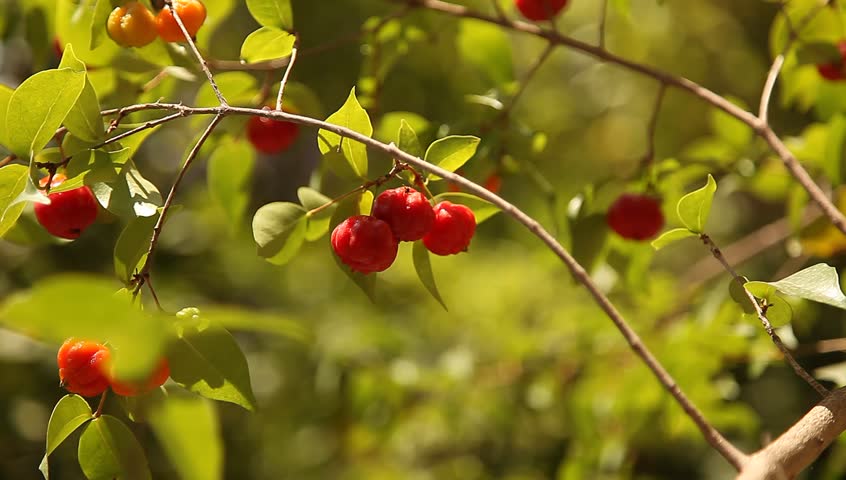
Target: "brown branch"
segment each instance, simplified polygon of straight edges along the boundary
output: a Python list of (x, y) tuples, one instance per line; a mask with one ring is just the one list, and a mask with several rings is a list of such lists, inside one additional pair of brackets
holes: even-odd
[(655, 153), (655, 139), (659, 115), (667, 89), (667, 85), (662, 83), (659, 88), (655, 101), (647, 129), (647, 149), (641, 161), (641, 166), (644, 167), (651, 165), (654, 161)]
[(295, 34), (295, 40), (287, 67), (280, 83), (276, 104), (276, 110), (282, 110), (282, 102), (284, 91), (289, 79), (289, 77), (297, 59), (297, 55), (299, 42), (299, 36)]
[(846, 389), (842, 388), (834, 391), (808, 412), (805, 416), (779, 437), (765, 447), (749, 457), (749, 461), (742, 469), (736, 480), (771, 480), (792, 479), (816, 460), (823, 451), (842, 433), (846, 430)]
[[(812, 377), (795, 359), (783, 342), (773, 327), (766, 315), (764, 310), (754, 295), (744, 288), (744, 292), (754, 308), (759, 319), (768, 335), (797, 375), (804, 380), (819, 394), (824, 397), (830, 392)], [(708, 247), (714, 257), (725, 269), (742, 288), (744, 285), (744, 280), (734, 269), (728, 262), (725, 257), (717, 246), (707, 234), (701, 234), (700, 238), (704, 244)]]

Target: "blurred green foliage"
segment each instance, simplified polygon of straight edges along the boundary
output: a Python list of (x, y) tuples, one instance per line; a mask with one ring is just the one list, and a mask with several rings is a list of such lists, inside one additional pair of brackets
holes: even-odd
[[(298, 188), (309, 185), (332, 197), (350, 186), (322, 169), (316, 131), (303, 128), (295, 146), (283, 155), (256, 155), (240, 143), (244, 118), (226, 118), (188, 176), (162, 236), (153, 274), (162, 303), (169, 312), (195, 305), (234, 332), (248, 362), (256, 413), (228, 404), (195, 404), (183, 397), (130, 428), (146, 450), (154, 479), (177, 478), (187, 467), (166, 453), (191, 442), (178, 434), (164, 447), (156, 441), (175, 417), (195, 417), (197, 435), (217, 436), (208, 408), (218, 415), (225, 478), (505, 479), (528, 480), (727, 478), (732, 469), (706, 445), (693, 424), (632, 353), (619, 333), (551, 253), (512, 220), (500, 214), (482, 224), (468, 254), (430, 260), (447, 312), (417, 280), (411, 245), (402, 245), (397, 263), (378, 280), (373, 304), (335, 265), (327, 238), (308, 244), (287, 265), (277, 268), (259, 257), (249, 228), (254, 212), (269, 202), (297, 202)], [(476, 135), (483, 140), (461, 174), (480, 183), (493, 171), (503, 175), (502, 196), (533, 215), (571, 247), (707, 418), (748, 452), (789, 425), (815, 401), (812, 391), (789, 371), (764, 333), (729, 296), (729, 276), (708, 274), (708, 251), (692, 240), (659, 251), (609, 235), (601, 215), (619, 193), (654, 183), (662, 197), (670, 228), (679, 226), (674, 205), (713, 173), (720, 184), (705, 231), (723, 246), (785, 215), (793, 227), (778, 246), (755, 255), (741, 270), (752, 280), (770, 281), (802, 268), (819, 250), (804, 250), (797, 236), (806, 199), (778, 162), (746, 127), (687, 94), (668, 89), (657, 120), (653, 169), (640, 172), (658, 87), (657, 82), (564, 48), (555, 49), (504, 120), (499, 114), (545, 46), (541, 40), (479, 23), (416, 10), (382, 23), (402, 7), (380, 0), (293, 1), (294, 26), (302, 43), (286, 101), (303, 114), (324, 118), (343, 104), (353, 86), (371, 118), (376, 139), (394, 142), (403, 118), (416, 132), (423, 147), (447, 135)], [(781, 49), (786, 27), (775, 2), (722, 0), (673, 2), (613, 1), (607, 22), (607, 48), (618, 55), (690, 78), (744, 106), (756, 105), (770, 57)], [(104, 109), (161, 99), (210, 106), (217, 102), (189, 54), (158, 42), (141, 50), (122, 50), (107, 38), (93, 39), (73, 0), (0, 0), (0, 82), (14, 88), (36, 72), (59, 65), (50, 45), (56, 37), (88, 65), (88, 80)], [(20, 335), (33, 325), (0, 332), (0, 478), (37, 479), (51, 408), (61, 398), (54, 353), (66, 329), (34, 339)], [(72, 272), (98, 276), (100, 290), (114, 277), (113, 251), (128, 212), (113, 212), (71, 244), (44, 236), (29, 208), (0, 246), (0, 296), (7, 299), (45, 291), (54, 275)], [(811, 65), (802, 65), (791, 50), (770, 116), (776, 129), (813, 173), (834, 186), (841, 182), (846, 84), (823, 84)], [(165, 193), (207, 119), (171, 122), (150, 134), (129, 163)], [(237, 60), (246, 37), (258, 27), (244, 1), (206, 0), (210, 16), (197, 41), (209, 59)], [(795, 346), (846, 335), (841, 310), (791, 299), (794, 321), (781, 332)], [(598, 1), (574, 0), (557, 22), (562, 32), (589, 43), (598, 38)], [(264, 73), (226, 72), (216, 76), (230, 103), (254, 106)], [(42, 315), (62, 318), (68, 331), (103, 320), (74, 316), (74, 292), (51, 293), (39, 306)], [(805, 478), (839, 479), (846, 465), (846, 444), (839, 442)], [(51, 455), (51, 474), (60, 479), (84, 478), (69, 441)], [(808, 30), (808, 41), (836, 41), (839, 15), (827, 11)], [(809, 369), (843, 361), (842, 353), (801, 356)], [(110, 396), (105, 411), (122, 418), (142, 412)], [(370, 153), (370, 178), (389, 168), (389, 160)], [(794, 0), (788, 12), (794, 20), (807, 13), (813, 1)], [(832, 248), (826, 261), (842, 270), (845, 258)], [(494, 14), (489, 0), (458, 2)], [(118, 278), (124, 281), (139, 259), (131, 256)], [(144, 112), (130, 117), (134, 123), (154, 118)]]

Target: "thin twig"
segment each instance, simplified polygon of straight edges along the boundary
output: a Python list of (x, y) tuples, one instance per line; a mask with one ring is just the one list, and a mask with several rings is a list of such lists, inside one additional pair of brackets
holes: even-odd
[(299, 38), (296, 34), (290, 57), (286, 70), (281, 80), (276, 103), (276, 110), (282, 110), (282, 102), (284, 90), (297, 58)]
[(98, 406), (96, 410), (93, 415), (93, 418), (99, 418), (102, 414), (105, 405), (105, 401), (107, 397), (108, 393), (108, 389), (106, 389), (102, 394), (100, 398)]
[(17, 156), (13, 154), (10, 155), (0, 160), (0, 167), (3, 167), (17, 159)]
[(90, 148), (94, 150), (116, 142), (140, 132), (171, 121), (184, 116), (183, 112), (177, 112), (158, 119), (149, 121), (139, 126), (115, 136), (108, 139)]
[(591, 56), (600, 61), (614, 64), (629, 70), (655, 79), (669, 86), (684, 90), (741, 121), (751, 127), (756, 134), (765, 140), (782, 161), (790, 173), (807, 192), (812, 199), (836, 227), (846, 235), (846, 218), (816, 184), (804, 168), (772, 129), (756, 115), (735, 105), (724, 97), (688, 79), (659, 70), (653, 67), (620, 57), (603, 49), (563, 35), (553, 29), (544, 28), (536, 24), (493, 17), (461, 5), (444, 2), (440, 0), (393, 0), (393, 1), (447, 14), (457, 17), (474, 19), (501, 26), (507, 29), (537, 36), (557, 45), (562, 45)]
[(209, 68), (208, 63), (200, 53), (194, 41), (185, 26), (176, 8), (173, 9), (172, 0), (165, 0), (166, 8), (169, 8), (173, 17), (181, 30), (185, 39), (196, 58), (207, 78), (219, 102), (222, 106), (229, 105), (217, 85)]
[(663, 102), (667, 88), (667, 84), (661, 83), (657, 94), (650, 119), (647, 128), (647, 150), (642, 158), (641, 165), (642, 167), (646, 167), (650, 165), (654, 162), (655, 152), (655, 139), (659, 115)]
[(608, 0), (600, 0), (600, 10), (599, 33), (598, 45), (600, 49), (605, 49), (606, 26), (607, 18), (607, 14)]
[[(759, 319), (768, 335), (798, 376), (804, 380), (818, 393), (824, 397), (828, 395), (829, 391), (812, 377), (795, 359), (772, 326), (763, 309), (754, 295), (744, 288), (744, 292), (753, 306)], [(745, 282), (729, 263), (718, 247), (709, 236), (701, 233), (700, 238), (704, 244), (708, 247), (715, 259), (722, 264), (725, 269), (742, 288)]]
[[(174, 182), (162, 208), (160, 215), (153, 229), (153, 234), (147, 252), (147, 257), (138, 275), (133, 295), (137, 296), (142, 286), (148, 281), (152, 263), (154, 258), (161, 233), (168, 214), (180, 185), (183, 179), (203, 145), (214, 129), (223, 118), (223, 114), (219, 114), (214, 117), (188, 155)], [(224, 104), (221, 109), (227, 108)]]

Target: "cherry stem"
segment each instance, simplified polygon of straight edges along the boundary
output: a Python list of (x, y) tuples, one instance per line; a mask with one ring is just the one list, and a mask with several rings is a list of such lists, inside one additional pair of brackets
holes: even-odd
[(107, 388), (102, 394), (97, 408), (93, 415), (94, 418), (99, 418), (101, 415), (104, 407), (108, 392)]

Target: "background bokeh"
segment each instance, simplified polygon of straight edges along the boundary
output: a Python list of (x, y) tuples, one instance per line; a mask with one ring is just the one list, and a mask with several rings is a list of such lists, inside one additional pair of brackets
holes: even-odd
[[(322, 177), (314, 130), (303, 128), (295, 147), (279, 156), (257, 156), (248, 216), (233, 226), (207, 191), (204, 163), (191, 171), (177, 202), (183, 205), (166, 227), (153, 275), (165, 309), (224, 304), (274, 315), (309, 332), (305, 337), (235, 332), (247, 356), (259, 410), (254, 414), (224, 403), (216, 404), (225, 445), (226, 478), (275, 479), (692, 479), (729, 478), (732, 468), (705, 444), (695, 427), (627, 347), (624, 340), (557, 259), (526, 231), (502, 213), (481, 225), (468, 254), (432, 260), (447, 312), (419, 284), (405, 245), (394, 267), (381, 276), (374, 304), (336, 267), (327, 239), (307, 245), (290, 264), (278, 268), (257, 257), (249, 229), (251, 214), (266, 202), (296, 199), (296, 188), (310, 184), (328, 195), (341, 194), (345, 186)], [(506, 121), (497, 123), (492, 103), (506, 102), (545, 45), (539, 39), (433, 13), (412, 11), (375, 36), (356, 36), (364, 24), (400, 9), (396, 3), (378, 0), (292, 1), (303, 53), (293, 72), (292, 96), (303, 113), (324, 118), (341, 105), (354, 85), (372, 117), (378, 139), (393, 141), (400, 117), (410, 119), (426, 143), (449, 133), (482, 136), (480, 151), (461, 173), (480, 183), (494, 170), (503, 176), (502, 196), (529, 212), (575, 250), (619, 308), (710, 421), (745, 450), (752, 451), (791, 424), (815, 402), (814, 393), (787, 368), (758, 324), (743, 317), (728, 295), (729, 280), (697, 241), (682, 242), (655, 254), (649, 245), (623, 241), (577, 211), (601, 214), (620, 191), (643, 189), (639, 167), (650, 142), (647, 130), (658, 90), (657, 82), (562, 47), (540, 69)], [(708, 232), (725, 247), (762, 226), (786, 217), (784, 232), (752, 245), (753, 257), (739, 269), (751, 279), (772, 281), (821, 259), (842, 268), (837, 236), (796, 229), (805, 202), (776, 159), (746, 130), (688, 94), (669, 89), (661, 108), (654, 140), (661, 192), (670, 227), (675, 223), (674, 202), (713, 173), (720, 184)], [(607, 23), (607, 48), (618, 55), (687, 77), (743, 105), (756, 105), (771, 56), (770, 35), (779, 5), (758, 0), (667, 1), (612, 2)], [(54, 345), (40, 344), (11, 331), (0, 330), (0, 479), (37, 479), (51, 407), (63, 394), (57, 380)], [(28, 210), (16, 234), (0, 244), (0, 299), (61, 271), (113, 275), (112, 250), (121, 222), (106, 217), (73, 243), (58, 243), (40, 233)], [(70, 0), (0, 0), (0, 82), (14, 87), (36, 71), (58, 65), (51, 45)], [(772, 113), (773, 123), (826, 186), (839, 184), (815, 155), (839, 112), (816, 105), (846, 96), (846, 87), (821, 85), (812, 68), (789, 65), (785, 81), (801, 85), (792, 97), (779, 86)], [(158, 72), (125, 68), (121, 58), (88, 64), (104, 108), (160, 98), (194, 104), (201, 82), (170, 77), (140, 96), (136, 92)], [(841, 310), (792, 300), (793, 322), (780, 331), (809, 369), (846, 361), (840, 353), (814, 354), (815, 341), (846, 336)], [(140, 170), (165, 192), (203, 121), (191, 119), (168, 124), (151, 135), (135, 158)], [(242, 1), (207, 0), (210, 21), (197, 40), (210, 59), (237, 59), (243, 38), (257, 27)], [(557, 24), (568, 35), (592, 44), (598, 35), (599, 0), (573, 0)], [(846, 444), (837, 443), (803, 478), (840, 479), (846, 465)], [(144, 424), (132, 425), (147, 450), (156, 480), (177, 477)], [(82, 479), (71, 441), (50, 460), (54, 479)], [(230, 118), (221, 129), (238, 137), (245, 119)], [(458, 2), (492, 13), (490, 1)], [(106, 409), (119, 415), (120, 406), (111, 398)], [(389, 164), (376, 156), (371, 173)], [(188, 56), (179, 65), (198, 74)], [(60, 315), (63, 298), (52, 301)]]

